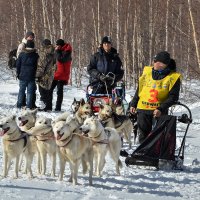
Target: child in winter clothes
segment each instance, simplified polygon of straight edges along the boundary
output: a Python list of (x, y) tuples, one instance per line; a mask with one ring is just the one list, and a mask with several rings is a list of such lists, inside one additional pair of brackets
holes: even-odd
[(31, 109), (35, 108), (34, 107), (35, 102), (34, 101), (33, 102), (36, 89), (35, 76), (36, 74), (38, 57), (39, 57), (34, 48), (34, 43), (32, 40), (28, 40), (26, 46), (24, 50), (20, 53), (16, 63), (17, 71), (17, 77), (19, 80), (19, 89), (17, 105), (18, 108), (22, 108), (23, 107), (23, 103), (25, 96), (25, 92), (27, 88), (27, 93), (26, 104), (27, 108)]

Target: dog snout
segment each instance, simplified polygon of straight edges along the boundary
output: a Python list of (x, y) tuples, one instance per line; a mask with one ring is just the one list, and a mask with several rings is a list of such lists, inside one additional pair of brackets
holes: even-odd
[(21, 120), (23, 118), (19, 117), (18, 116), (18, 120)]
[(79, 127), (79, 130), (82, 131), (83, 130), (82, 127)]
[(0, 128), (4, 127), (2, 126), (4, 125), (0, 124)]

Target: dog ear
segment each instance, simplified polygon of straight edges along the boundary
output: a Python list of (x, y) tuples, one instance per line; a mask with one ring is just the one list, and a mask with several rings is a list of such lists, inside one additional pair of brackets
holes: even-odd
[(108, 104), (108, 105), (112, 106), (113, 105), (113, 101), (112, 98), (110, 98)]
[(83, 99), (84, 98), (80, 99), (80, 105), (84, 105), (85, 104), (85, 100)]
[(74, 98), (73, 103), (76, 102), (76, 98)]
[(16, 115), (14, 115), (10, 118), (13, 120), (17, 119), (16, 118)]
[(36, 115), (38, 110), (37, 107), (35, 110), (31, 111), (31, 113)]
[(99, 104), (100, 109), (103, 109), (104, 107), (104, 105), (103, 104)]

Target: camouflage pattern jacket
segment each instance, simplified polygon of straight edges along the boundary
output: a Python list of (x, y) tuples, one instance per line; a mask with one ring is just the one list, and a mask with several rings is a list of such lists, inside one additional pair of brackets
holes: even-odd
[(54, 74), (56, 70), (56, 64), (55, 66), (56, 61), (54, 52), (54, 48), (53, 45), (50, 45), (46, 47), (42, 47), (39, 53), (39, 58), (37, 70), (36, 74), (36, 78), (38, 78), (38, 85), (47, 90), (49, 90), (50, 89), (54, 78)]

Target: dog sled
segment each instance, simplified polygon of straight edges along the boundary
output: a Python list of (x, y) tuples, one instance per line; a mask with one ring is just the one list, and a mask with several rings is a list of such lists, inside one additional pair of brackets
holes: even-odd
[(125, 161), (127, 166), (133, 165), (148, 166), (156, 167), (158, 169), (175, 169), (182, 170), (183, 166), (185, 147), (186, 138), (190, 124), (192, 123), (192, 115), (190, 109), (185, 105), (179, 102), (174, 105), (170, 107), (168, 115), (160, 117), (155, 126), (151, 132), (145, 140), (134, 150), (132, 154), (128, 155)]
[[(99, 112), (100, 105), (104, 105), (106, 104), (113, 105), (116, 107), (120, 105), (123, 111), (122, 112), (125, 116), (128, 108), (128, 103), (125, 98), (125, 84), (123, 80), (122, 80), (118, 82), (117, 83), (117, 84), (112, 91), (111, 95), (107, 92), (106, 94), (96, 94), (95, 91), (92, 91), (92, 86), (90, 85), (88, 85), (86, 93), (86, 97), (88, 102), (90, 103), (93, 113), (95, 114)], [(113, 73), (110, 72), (106, 75), (112, 78), (114, 82), (115, 76)], [(106, 87), (107, 89), (107, 84)]]

